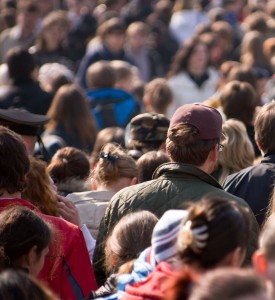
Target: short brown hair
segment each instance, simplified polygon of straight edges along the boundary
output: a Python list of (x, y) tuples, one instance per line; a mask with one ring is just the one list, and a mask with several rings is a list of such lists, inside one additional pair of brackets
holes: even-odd
[(205, 162), (207, 158), (209, 153), (219, 141), (219, 139), (203, 140), (196, 140), (196, 136), (198, 133), (198, 129), (190, 124), (181, 124), (170, 130), (169, 130), (166, 142), (166, 148), (171, 158), (174, 162), (185, 163), (191, 164), (195, 166), (201, 166)]
[(114, 86), (116, 81), (116, 75), (115, 71), (110, 64), (110, 62), (106, 61), (99, 61), (89, 66), (87, 70), (86, 78), (87, 84), (89, 88), (97, 89), (104, 88), (110, 88)]
[(172, 91), (164, 78), (157, 78), (147, 83), (145, 87), (143, 99), (147, 99), (150, 103), (154, 111), (154, 112), (158, 113), (165, 114), (168, 107), (172, 102), (173, 98), (173, 96)]
[(237, 81), (233, 81), (226, 84), (221, 92), (220, 99), (223, 110), (227, 118), (235, 118), (241, 121), (247, 125), (251, 124), (253, 119), (255, 110), (257, 103), (257, 96), (255, 91), (253, 87), (249, 83)]
[(275, 138), (274, 140), (275, 132), (275, 102), (272, 102), (268, 104), (264, 106), (263, 106), (257, 115), (255, 123), (255, 137), (264, 153), (275, 153)]

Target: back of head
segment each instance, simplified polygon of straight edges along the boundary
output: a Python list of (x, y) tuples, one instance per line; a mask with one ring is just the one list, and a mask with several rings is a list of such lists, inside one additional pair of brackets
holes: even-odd
[(91, 64), (87, 70), (86, 79), (88, 87), (92, 89), (96, 89), (111, 88), (115, 85), (116, 79), (116, 74), (109, 61), (99, 61), (95, 63)]
[(166, 80), (162, 78), (157, 78), (147, 83), (145, 87), (143, 101), (146, 107), (147, 102), (151, 107), (152, 111), (162, 114), (166, 114), (168, 108), (171, 103), (172, 103), (173, 97), (172, 91), (168, 85)]
[(182, 106), (176, 111), (171, 120), (166, 142), (166, 148), (169, 155), (174, 162), (187, 163), (197, 166), (201, 166), (206, 160), (209, 153), (220, 140), (222, 125), (222, 118), (219, 112), (214, 108), (200, 104), (188, 104)]
[(8, 51), (6, 61), (10, 78), (16, 81), (29, 80), (36, 66), (35, 62), (33, 57), (28, 51), (21, 48), (12, 48), (12, 49)]
[(253, 87), (249, 83), (237, 81), (228, 82), (224, 87), (221, 92), (220, 99), (223, 111), (228, 119), (233, 118), (237, 119), (241, 121), (246, 125), (251, 125), (254, 115), (255, 110), (257, 103), (257, 96), (255, 91)]
[(118, 60), (114, 60), (110, 62), (110, 66), (112, 67), (116, 74), (116, 80), (124, 80), (132, 77), (133, 76), (133, 72), (132, 70), (133, 66), (129, 63), (125, 61)]
[(1, 270), (12, 268), (22, 268), (23, 261), (22, 260), (23, 256), (28, 254), (31, 249), (35, 248), (38, 255), (50, 244), (52, 237), (52, 233), (49, 226), (38, 214), (27, 208), (20, 206), (12, 206), (7, 208), (0, 213), (0, 264)]
[(99, 154), (102, 148), (105, 144), (110, 143), (116, 144), (123, 148), (125, 148), (125, 130), (119, 127), (108, 127), (98, 132), (94, 146), (93, 151), (91, 155), (90, 162), (92, 167), (95, 165), (99, 158)]
[[(242, 207), (235, 202), (211, 194), (198, 202), (191, 204), (188, 210), (188, 217), (183, 223), (178, 236), (178, 251), (179, 259), (184, 263), (197, 266), (200, 270), (207, 270), (226, 264), (225, 259), (229, 254), (238, 248), (242, 249), (242, 254), (245, 254), (248, 242), (248, 238), (250, 227), (250, 223), (248, 210)], [(243, 263), (240, 258), (239, 264)]]
[(260, 11), (257, 11), (251, 14), (247, 17), (246, 18), (244, 22), (246, 25), (249, 31), (253, 31), (255, 30), (263, 34), (266, 34), (268, 30), (267, 22), (267, 18), (265, 13)]
[(165, 141), (167, 135), (167, 131), (169, 126), (169, 120), (164, 115), (155, 113), (146, 113), (140, 114), (136, 116), (131, 120), (130, 125), (130, 132), (129, 143), (127, 148), (130, 149), (129, 154), (136, 158), (138, 158), (144, 153), (155, 150), (159, 150)]
[(87, 179), (90, 173), (90, 167), (88, 158), (86, 154), (82, 151), (73, 147), (64, 147), (56, 152), (47, 168), (47, 170), (54, 181), (57, 183), (63, 182), (69, 179), (75, 178), (76, 179), (83, 180)]
[(246, 129), (243, 123), (237, 120), (233, 119), (229, 119), (223, 123), (222, 130), (223, 136), (222, 134), (221, 143), (224, 147), (218, 158), (218, 163), (222, 168), (222, 173), (219, 180), (220, 183), (223, 183), (227, 176), (231, 174), (239, 171), (243, 169), (252, 165), (255, 158), (254, 150), (252, 144), (249, 139)]
[(5, 127), (0, 126), (0, 166), (1, 171), (0, 182), (0, 190), (3, 189), (12, 194), (16, 192), (22, 191), (24, 187), (23, 179), (29, 170), (30, 164), (27, 151), (23, 141), (21, 137), (17, 134), (11, 130)]
[(31, 300), (29, 299), (36, 300), (57, 300), (57, 299), (48, 288), (41, 283), (21, 271), (9, 270), (0, 273), (0, 300), (6, 300), (4, 299), (15, 300)]
[(275, 130), (275, 102), (271, 102), (262, 107), (258, 113), (255, 122), (255, 138), (258, 143), (259, 143), (260, 147), (264, 153), (268, 153), (272, 154), (275, 153), (275, 142), (274, 138)]
[(146, 211), (138, 211), (140, 212), (131, 213), (123, 217), (116, 225), (108, 238), (107, 238), (105, 250), (106, 258), (106, 266), (109, 271), (116, 271), (121, 265), (138, 257), (139, 253), (151, 245), (151, 238), (153, 230), (158, 220), (156, 216), (150, 212)]
[(97, 182), (102, 184), (107, 185), (116, 181), (121, 178), (131, 178), (138, 177), (138, 170), (135, 162), (133, 158), (127, 154), (119, 147), (113, 144), (109, 143), (103, 147), (99, 156), (99, 160), (93, 172), (93, 177)]
[(29, 157), (31, 165), (26, 177), (26, 185), (22, 194), (22, 198), (26, 199), (32, 203), (40, 209), (44, 214), (55, 216), (59, 216), (58, 211), (58, 202), (57, 195), (53, 189), (53, 184), (47, 171), (47, 166), (45, 162), (31, 156)]
[[(228, 300), (249, 299), (254, 300), (258, 299), (271, 300), (272, 298), (268, 291), (267, 285), (263, 278), (258, 275), (252, 270), (231, 269), (225, 268), (227, 269), (220, 269), (207, 273), (203, 278), (193, 290), (189, 299), (190, 300)], [(176, 298), (172, 299), (175, 300)]]
[(239, 64), (237, 65), (232, 67), (228, 74), (227, 80), (228, 82), (233, 81), (247, 82), (247, 83), (251, 84), (252, 87), (256, 87), (256, 76), (251, 67), (246, 66)]
[(67, 135), (72, 136), (77, 136), (81, 142), (83, 149), (89, 148), (90, 145), (94, 143), (95, 138), (97, 129), (96, 128), (95, 123), (90, 113), (88, 101), (84, 92), (78, 85), (74, 84), (66, 84), (59, 88), (59, 89), (55, 95), (47, 114), (51, 118), (50, 122), (46, 125), (46, 129), (50, 130), (55, 130), (58, 124), (62, 125)]
[(139, 183), (151, 180), (154, 172), (157, 168), (159, 166), (165, 163), (170, 162), (170, 158), (169, 157), (166, 153), (161, 150), (157, 151), (150, 151), (144, 154), (137, 160), (138, 172), (139, 173), (138, 180)]

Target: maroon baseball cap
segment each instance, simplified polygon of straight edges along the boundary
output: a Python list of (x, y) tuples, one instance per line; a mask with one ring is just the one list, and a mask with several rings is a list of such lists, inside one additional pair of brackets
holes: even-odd
[(197, 136), (197, 140), (208, 140), (213, 139), (220, 138), (222, 130), (222, 117), (220, 113), (215, 109), (211, 107), (198, 103), (192, 104), (187, 104), (180, 107), (176, 111), (172, 117), (170, 122), (169, 131), (182, 124), (188, 124), (193, 126), (197, 128), (199, 132)]

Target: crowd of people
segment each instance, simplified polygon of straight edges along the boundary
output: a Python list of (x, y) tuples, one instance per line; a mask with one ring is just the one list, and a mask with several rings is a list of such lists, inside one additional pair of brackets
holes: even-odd
[(275, 2), (270, 0), (4, 0), (0, 2), (0, 299), (69, 300), (114, 299), (129, 300), (275, 300), (275, 48)]

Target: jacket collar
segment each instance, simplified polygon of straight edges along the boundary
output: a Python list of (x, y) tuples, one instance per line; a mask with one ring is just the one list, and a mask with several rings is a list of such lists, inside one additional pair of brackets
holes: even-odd
[(177, 177), (183, 177), (181, 178), (190, 177), (196, 178), (198, 179), (207, 182), (207, 183), (220, 189), (223, 189), (221, 185), (216, 181), (216, 179), (211, 176), (200, 169), (192, 165), (183, 163), (170, 162), (168, 163), (163, 164), (157, 168), (153, 175), (153, 179), (155, 179), (161, 176), (172, 177), (170, 176)]
[(261, 161), (261, 163), (275, 163), (275, 154), (271, 154), (267, 153), (267, 155), (266, 153)]

